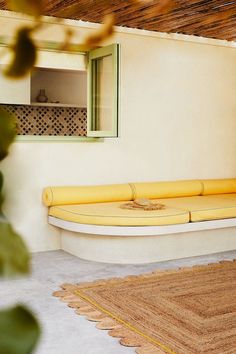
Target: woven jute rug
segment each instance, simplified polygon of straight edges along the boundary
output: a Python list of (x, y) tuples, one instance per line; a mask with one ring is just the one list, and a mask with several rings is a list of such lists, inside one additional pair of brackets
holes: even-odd
[(136, 353), (141, 354), (173, 353), (184, 354), (212, 353), (217, 354), (236, 353), (236, 261), (225, 261), (220, 263), (168, 271), (159, 271), (139, 276), (129, 276), (123, 279), (113, 279), (75, 285), (67, 284), (62, 285), (63, 290), (55, 292), (54, 295), (59, 297), (71, 307), (75, 308), (77, 314), (85, 316), (90, 320), (98, 322), (96, 328), (109, 330), (109, 335), (120, 338), (120, 343), (125, 346), (136, 347)]

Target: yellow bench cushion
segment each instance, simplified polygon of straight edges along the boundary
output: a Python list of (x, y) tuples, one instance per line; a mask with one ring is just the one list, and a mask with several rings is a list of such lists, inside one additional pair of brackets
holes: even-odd
[(148, 198), (152, 199), (159, 198), (166, 198), (192, 196), (196, 196), (201, 194), (203, 189), (201, 181), (195, 180), (187, 180), (185, 181), (161, 182), (137, 183), (132, 183), (133, 189), (134, 190), (135, 198)]
[(225, 201), (235, 201), (236, 204), (236, 193), (229, 193), (227, 194), (221, 194), (211, 195), (207, 196), (215, 199), (216, 199), (220, 201), (220, 200)]
[(132, 200), (133, 196), (132, 187), (128, 184), (114, 184), (116, 185), (111, 185), (79, 186), (75, 187), (71, 186), (63, 187), (48, 187), (44, 189), (43, 194), (43, 201), (46, 206), (61, 205), (72, 204), (95, 203), (119, 201), (128, 201)]
[(157, 201), (166, 205), (169, 207), (186, 210), (190, 211), (190, 221), (194, 222), (201, 221), (220, 219), (236, 217), (236, 197), (225, 195), (220, 196), (216, 195), (210, 196), (201, 196), (180, 198), (162, 199), (158, 199)]
[(144, 226), (180, 224), (189, 222), (189, 213), (185, 211), (167, 207), (166, 209), (162, 210), (149, 211), (121, 209), (120, 206), (123, 202), (111, 202), (107, 203), (86, 204), (76, 205), (69, 205), (53, 206), (49, 208), (49, 215), (68, 221), (76, 222), (84, 224), (104, 225), (121, 226)]
[(232, 193), (236, 193), (236, 179), (212, 179), (210, 180), (202, 180), (203, 188), (202, 195), (212, 195), (219, 194)]

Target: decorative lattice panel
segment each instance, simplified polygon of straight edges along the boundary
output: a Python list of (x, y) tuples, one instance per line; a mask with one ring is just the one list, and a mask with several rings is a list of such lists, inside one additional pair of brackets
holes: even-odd
[(49, 107), (22, 105), (4, 105), (4, 108), (9, 112), (14, 114), (17, 120), (17, 125), (18, 135), (27, 135), (50, 136), (86, 136), (87, 126), (87, 112), (86, 108), (68, 107), (54, 107), (56, 106)]

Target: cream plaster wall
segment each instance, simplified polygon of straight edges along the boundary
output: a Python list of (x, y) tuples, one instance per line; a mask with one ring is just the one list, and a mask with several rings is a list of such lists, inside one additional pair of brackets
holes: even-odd
[[(121, 43), (120, 108), (120, 135), (118, 139), (107, 139), (103, 141), (82, 143), (34, 143), (18, 142), (13, 145), (10, 156), (4, 161), (2, 169), (5, 175), (5, 188), (7, 195), (5, 210), (7, 215), (21, 233), (33, 251), (39, 251), (60, 248), (58, 231), (47, 224), (47, 210), (41, 203), (41, 193), (44, 186), (53, 185), (94, 184), (115, 183), (133, 181), (173, 180), (178, 179), (236, 177), (236, 103), (235, 99), (236, 89), (236, 48), (221, 45), (218, 41), (209, 41), (208, 44), (186, 40), (172, 39), (169, 35), (164, 38), (141, 31), (121, 31), (116, 33), (112, 41)], [(49, 40), (58, 40), (59, 36), (55, 28), (45, 30), (43, 36)], [(92, 29), (75, 27), (84, 33)], [(74, 28), (76, 23), (72, 21)]]

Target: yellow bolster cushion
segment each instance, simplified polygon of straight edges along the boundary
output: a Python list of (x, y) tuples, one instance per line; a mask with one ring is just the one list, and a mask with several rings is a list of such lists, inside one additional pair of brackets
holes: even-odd
[(116, 185), (104, 185), (94, 186), (62, 187), (48, 187), (44, 189), (43, 194), (43, 201), (46, 206), (74, 204), (94, 203), (114, 201), (127, 201), (132, 200), (133, 194), (132, 190), (129, 184), (118, 184)]
[(139, 183), (134, 183), (132, 184), (135, 195), (135, 198), (148, 198), (152, 199), (159, 198), (168, 198), (192, 196), (196, 196), (202, 194), (202, 183), (197, 180), (188, 180), (184, 181), (164, 182)]
[(236, 179), (212, 179), (210, 180), (204, 180), (202, 181), (203, 187), (202, 195), (224, 194), (231, 193), (236, 193)]
[(84, 204), (76, 205), (69, 205), (53, 206), (49, 208), (49, 215), (67, 221), (75, 222), (83, 224), (118, 226), (144, 226), (180, 224), (189, 222), (189, 212), (166, 207), (165, 209), (161, 210), (148, 211), (140, 210), (133, 210), (123, 209), (120, 207), (123, 202), (115, 202), (111, 203)]

